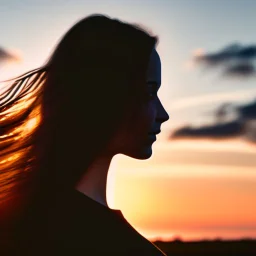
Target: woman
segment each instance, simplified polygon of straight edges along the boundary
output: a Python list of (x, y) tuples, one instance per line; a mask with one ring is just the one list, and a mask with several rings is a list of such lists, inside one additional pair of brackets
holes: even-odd
[(158, 39), (135, 24), (130, 24), (96, 13), (81, 20), (66, 33), (45, 65), (16, 78), (8, 91), (4, 92), (1, 98), (1, 112), (5, 119), (1, 119), (1, 168), (0, 172), (1, 192), (1, 240), (5, 255), (165, 255), (162, 251), (138, 233), (125, 219), (120, 210), (113, 210), (108, 207), (106, 197), (106, 183), (108, 170), (113, 156), (120, 153), (138, 159), (148, 159), (152, 154), (152, 144), (155, 140), (155, 134), (160, 132), (160, 125), (170, 118), (156, 95), (161, 83), (161, 67), (160, 58), (155, 48)]

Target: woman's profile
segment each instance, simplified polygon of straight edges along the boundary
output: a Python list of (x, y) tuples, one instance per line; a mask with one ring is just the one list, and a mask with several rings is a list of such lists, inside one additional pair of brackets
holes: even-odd
[(60, 40), (47, 62), (40, 67), (8, 81), (13, 81), (10, 87), (0, 95), (0, 230), (2, 255), (165, 255), (159, 248), (138, 233), (126, 220), (120, 210), (115, 210), (108, 207), (106, 197), (106, 184), (108, 171), (112, 158), (117, 154), (123, 154), (136, 159), (149, 159), (152, 154), (152, 145), (156, 139), (155, 134), (160, 132), (161, 124), (170, 118), (156, 95), (161, 83), (161, 61), (156, 49), (158, 38), (143, 30), (139, 25), (126, 23), (103, 14), (95, 14), (86, 17), (75, 24)]

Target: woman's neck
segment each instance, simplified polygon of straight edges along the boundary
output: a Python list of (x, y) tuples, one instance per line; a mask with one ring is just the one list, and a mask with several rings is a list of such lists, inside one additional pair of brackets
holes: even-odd
[(86, 195), (101, 204), (107, 207), (108, 207), (106, 194), (107, 178), (108, 172), (112, 157), (108, 156), (104, 156), (102, 157), (98, 157), (90, 166), (85, 172), (84, 174), (79, 181), (75, 188), (82, 193)]

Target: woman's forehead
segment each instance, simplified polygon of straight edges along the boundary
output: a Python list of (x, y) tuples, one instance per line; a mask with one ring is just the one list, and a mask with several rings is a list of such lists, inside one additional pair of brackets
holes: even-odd
[(161, 62), (160, 57), (155, 49), (153, 49), (150, 56), (147, 73), (147, 82), (156, 82), (160, 87), (161, 81)]

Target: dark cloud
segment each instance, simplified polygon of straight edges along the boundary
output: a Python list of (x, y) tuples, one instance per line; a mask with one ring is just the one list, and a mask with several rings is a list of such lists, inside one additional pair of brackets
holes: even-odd
[(190, 126), (180, 128), (175, 131), (171, 134), (171, 139), (188, 138), (204, 138), (221, 139), (228, 138), (241, 135), (242, 129), (241, 122), (235, 121), (224, 124), (218, 124), (214, 125), (202, 126), (197, 128), (189, 127)]
[(254, 64), (255, 59), (256, 61), (256, 45), (250, 45), (244, 46), (240, 44), (232, 44), (217, 52), (211, 53), (201, 54), (197, 56), (194, 56), (194, 61), (198, 64), (208, 67), (224, 67), (224, 74), (230, 76), (237, 76), (248, 77), (256, 74), (256, 70)]
[[(223, 139), (227, 139), (233, 137), (239, 136), (243, 136), (252, 142), (256, 142), (256, 100), (252, 102), (242, 105), (236, 107), (237, 117), (234, 121), (224, 122), (224, 119), (222, 118), (221, 122), (216, 122), (216, 124), (197, 127), (197, 128), (189, 126), (182, 127), (177, 129), (171, 134), (170, 139), (193, 138), (197, 139), (200, 138)], [(218, 117), (220, 109), (218, 109), (216, 113), (216, 117)], [(229, 104), (220, 107), (223, 108)]]
[(241, 64), (234, 65), (229, 67), (225, 69), (223, 74), (226, 76), (244, 77), (249, 77), (255, 75), (256, 75), (256, 69), (252, 63), (239, 63)]
[(5, 63), (3, 62), (14, 61), (18, 61), (19, 59), (19, 57), (14, 55), (10, 53), (4, 49), (0, 47), (0, 64)]
[(250, 119), (254, 120), (255, 119), (256, 121), (256, 100), (252, 102), (241, 106), (239, 108), (238, 106), (238, 111), (240, 115), (240, 118), (243, 119)]
[(236, 57), (240, 59), (250, 60), (251, 59), (256, 58), (256, 45), (252, 45), (250, 46), (249, 46), (242, 48), (237, 52), (237, 56)]
[(218, 52), (205, 54), (198, 56), (194, 57), (197, 62), (202, 62), (209, 65), (217, 65), (226, 63), (232, 61), (251, 61), (252, 59), (256, 59), (256, 45), (244, 46), (243, 46), (239, 44), (232, 44)]

